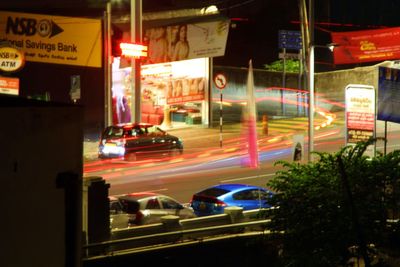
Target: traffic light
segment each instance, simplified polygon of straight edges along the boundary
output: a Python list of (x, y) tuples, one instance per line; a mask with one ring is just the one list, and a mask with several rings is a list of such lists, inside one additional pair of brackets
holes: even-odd
[(111, 52), (114, 57), (119, 57), (123, 54), (122, 53), (120, 46), (121, 41), (122, 43), (122, 38), (123, 34), (122, 30), (118, 29), (117, 27), (113, 27), (112, 31), (111, 42), (111, 46), (112, 50)]

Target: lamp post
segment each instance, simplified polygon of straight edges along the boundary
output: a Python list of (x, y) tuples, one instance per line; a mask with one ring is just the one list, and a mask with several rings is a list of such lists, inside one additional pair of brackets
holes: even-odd
[[(132, 98), (131, 103), (131, 110), (132, 116), (131, 120), (135, 122), (141, 122), (141, 88), (140, 69), (141, 71), (140, 57), (138, 58), (131, 58), (131, 94)], [(141, 44), (142, 38), (142, 0), (131, 0), (130, 4), (131, 8), (131, 15), (130, 19), (131, 25), (131, 43)]]
[[(308, 141), (309, 148), (308, 146), (309, 151), (308, 158), (309, 161), (313, 161), (313, 156), (311, 152), (313, 151), (314, 147), (314, 114), (315, 108), (314, 110), (315, 104), (315, 69), (314, 71), (315, 65), (315, 56), (314, 54), (315, 48), (323, 48), (328, 49), (332, 52), (337, 45), (333, 43), (332, 43), (325, 45), (316, 45), (313, 43), (311, 43), (309, 49), (309, 143)], [(309, 35), (312, 36), (312, 34)], [(309, 39), (312, 40), (314, 39)]]
[(314, 149), (314, 62), (314, 5), (314, 0), (309, 0), (309, 26), (308, 24), (309, 30), (309, 51), (308, 55), (309, 55), (308, 61), (309, 65), (309, 75), (308, 79), (309, 85), (309, 115), (308, 148), (308, 158), (309, 162), (313, 161), (313, 157), (312, 152)]

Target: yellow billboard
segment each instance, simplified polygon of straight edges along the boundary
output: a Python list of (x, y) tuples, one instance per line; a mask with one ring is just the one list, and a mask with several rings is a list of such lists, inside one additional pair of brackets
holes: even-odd
[(95, 19), (55, 16), (0, 11), (0, 41), (8, 41), (9, 45), (21, 51), (25, 54), (26, 61), (94, 67), (101, 67), (102, 62), (101, 31), (101, 20)]

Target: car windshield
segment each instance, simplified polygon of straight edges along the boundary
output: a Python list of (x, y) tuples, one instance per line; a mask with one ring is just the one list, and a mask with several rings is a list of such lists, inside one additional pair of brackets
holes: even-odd
[(150, 135), (155, 135), (159, 136), (165, 134), (165, 132), (158, 127), (157, 126), (137, 125), (132, 128), (126, 128), (117, 126), (113, 126), (107, 127), (103, 134), (104, 139), (105, 138), (119, 138), (133, 136), (140, 136), (149, 134)]
[(148, 127), (147, 130), (148, 133), (154, 135), (161, 135), (165, 133), (165, 132), (158, 127), (156, 126), (150, 126), (152, 127)]
[(200, 195), (212, 197), (218, 197), (225, 194), (229, 192), (229, 191), (224, 189), (218, 188), (211, 188), (204, 190), (197, 194)]
[(122, 137), (123, 135), (123, 129), (120, 127), (116, 127), (112, 126), (107, 128), (106, 129), (104, 133), (104, 137)]

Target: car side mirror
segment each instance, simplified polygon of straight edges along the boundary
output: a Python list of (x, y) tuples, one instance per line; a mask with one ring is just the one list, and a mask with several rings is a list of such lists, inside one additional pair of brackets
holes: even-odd
[(162, 135), (167, 135), (167, 131), (166, 133), (165, 131), (158, 127), (156, 128), (158, 132), (159, 131)]

